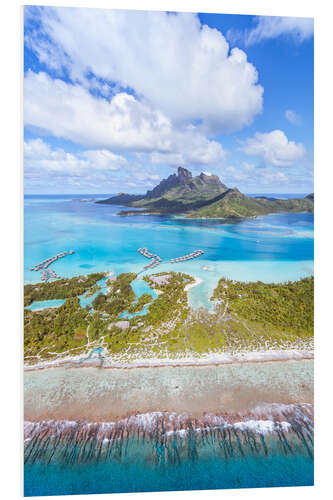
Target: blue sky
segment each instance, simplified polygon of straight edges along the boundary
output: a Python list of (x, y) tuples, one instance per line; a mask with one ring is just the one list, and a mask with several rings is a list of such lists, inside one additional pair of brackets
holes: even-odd
[(312, 19), (203, 14), (121, 11), (86, 9), (25, 7), (24, 106), (25, 134), (25, 193), (87, 193), (144, 192), (182, 165), (197, 174), (203, 171), (216, 174), (230, 187), (236, 186), (245, 193), (307, 193), (313, 191), (313, 24)]

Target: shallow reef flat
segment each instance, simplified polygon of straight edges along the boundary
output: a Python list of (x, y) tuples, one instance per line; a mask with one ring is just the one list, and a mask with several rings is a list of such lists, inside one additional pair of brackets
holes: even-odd
[(25, 409), (24, 444), (25, 496), (96, 493), (272, 487), (277, 486), (311, 486), (314, 481), (313, 450), (313, 360), (255, 363), (240, 363), (216, 366), (196, 366), (120, 369), (87, 368), (55, 368), (25, 372)]
[(241, 363), (213, 366), (171, 366), (148, 368), (118, 369), (108, 369), (88, 367), (72, 368), (62, 367), (26, 372), (24, 381), (25, 393), (25, 419), (34, 421), (56, 419), (106, 421), (136, 413), (143, 413), (155, 411), (184, 412), (198, 415), (204, 412), (239, 411), (248, 411), (264, 403), (300, 404), (313, 402), (313, 360), (291, 360), (260, 363)]
[[(280, 297), (279, 288), (270, 285), (313, 275), (313, 214), (279, 214), (241, 221), (195, 220), (155, 216), (130, 218), (116, 216), (120, 208), (88, 202), (76, 207), (77, 201), (49, 199), (26, 204), (25, 274), (27, 307), (50, 306), (49, 299), (67, 300), (57, 308), (26, 311), (24, 464), (25, 462), (25, 496), (125, 492), (313, 485), (313, 327), (304, 324), (306, 303), (279, 302), (280, 316), (270, 314)], [(57, 285), (40, 286), (29, 266), (66, 245), (69, 235), (75, 252), (72, 258), (58, 261), (56, 271), (65, 280), (79, 281), (73, 293), (52, 297), (40, 292)], [(145, 261), (136, 250), (139, 245), (146, 245), (163, 259), (156, 274), (183, 273), (194, 280), (175, 284), (181, 288), (170, 301), (157, 286), (144, 281), (152, 271), (142, 271)], [(204, 258), (171, 264), (169, 258), (187, 254), (199, 247), (204, 249)], [(107, 295), (109, 300), (120, 294), (123, 300), (116, 311), (109, 311), (99, 294)], [(91, 282), (89, 287), (78, 277), (82, 272), (101, 273), (101, 280)], [(270, 286), (260, 285), (260, 295), (246, 289), (245, 281), (254, 283), (260, 280)], [(132, 292), (123, 281), (129, 274), (140, 275), (131, 282)], [(265, 313), (265, 324), (258, 323), (253, 312)], [(152, 295), (152, 302), (140, 300), (144, 293)], [(302, 320), (297, 331), (293, 327), (296, 318)], [(51, 228), (52, 238), (41, 238)], [(104, 275), (112, 269), (112, 277)], [(307, 302), (312, 298), (305, 292)]]

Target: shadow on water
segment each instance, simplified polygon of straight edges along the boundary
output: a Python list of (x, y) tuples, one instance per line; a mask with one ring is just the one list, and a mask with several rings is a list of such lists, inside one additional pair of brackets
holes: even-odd
[(131, 454), (129, 450), (138, 451), (155, 465), (176, 464), (184, 460), (194, 461), (208, 452), (227, 460), (234, 456), (267, 456), (276, 454), (287, 455), (301, 452), (313, 459), (313, 423), (311, 411), (303, 406), (294, 406), (293, 411), (283, 412), (283, 420), (247, 420), (231, 423), (229, 418), (221, 415), (203, 415), (200, 419), (187, 415), (179, 415), (162, 412), (131, 416), (114, 422), (53, 421), (31, 422), (25, 423), (25, 463), (41, 462), (46, 463), (55, 462), (67, 464), (108, 461), (114, 459), (126, 461)]
[(292, 409), (271, 420), (244, 420), (231, 422), (230, 416), (205, 414), (200, 418), (163, 412), (134, 415), (112, 422), (55, 421), (25, 422), (25, 496), (96, 493), (232, 488), (313, 485), (313, 412), (307, 405), (292, 405)]

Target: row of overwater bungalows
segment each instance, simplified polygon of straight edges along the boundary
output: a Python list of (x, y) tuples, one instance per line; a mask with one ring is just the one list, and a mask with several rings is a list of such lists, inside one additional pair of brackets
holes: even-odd
[[(146, 248), (139, 248), (138, 251), (140, 253), (145, 257), (153, 260), (152, 261), (152, 262), (144, 267), (144, 269), (153, 268), (160, 264), (162, 260), (158, 255), (154, 254), (153, 254)], [(171, 259), (170, 260), (171, 263), (175, 263), (187, 261), (198, 257), (202, 255), (205, 252), (202, 250), (196, 250), (191, 253), (190, 254), (175, 258)]]
[(61, 258), (65, 257), (66, 255), (70, 255), (74, 254), (74, 253), (73, 249), (69, 251), (65, 251), (54, 256), (50, 258), (46, 259), (35, 266), (31, 268), (28, 269), (31, 271), (36, 271), (40, 270), (41, 272), (41, 280), (43, 281), (47, 281), (52, 278), (59, 279), (60, 279), (60, 275), (59, 277), (52, 269), (48, 269), (49, 266), (54, 262)]
[(153, 268), (159, 265), (162, 261), (162, 260), (157, 254), (153, 254), (146, 248), (139, 248), (138, 251), (140, 254), (147, 258), (151, 259), (151, 261), (148, 265), (144, 266), (144, 270), (145, 269)]
[(184, 256), (172, 259), (170, 259), (170, 262), (173, 263), (183, 262), (189, 260), (196, 258), (202, 255), (205, 252), (202, 250), (197, 250), (187, 255), (184, 255)]
[(68, 255), (74, 254), (74, 251), (72, 250), (68, 251), (65, 251), (50, 258), (46, 259), (35, 266), (31, 268), (28, 269), (31, 271), (37, 271), (42, 269), (46, 269), (54, 262), (60, 258), (62, 258)]

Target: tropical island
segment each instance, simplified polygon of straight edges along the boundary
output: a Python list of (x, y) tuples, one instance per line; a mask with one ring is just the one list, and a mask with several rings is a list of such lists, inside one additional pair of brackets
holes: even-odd
[(312, 277), (293, 282), (265, 284), (261, 282), (243, 283), (221, 278), (210, 300), (214, 302), (214, 312), (209, 312), (204, 308), (196, 310), (188, 306), (187, 289), (195, 284), (195, 279), (187, 274), (173, 271), (144, 276), (143, 279), (153, 291), (137, 297), (131, 285), (138, 276), (134, 273), (123, 273), (108, 279), (107, 293), (98, 293), (90, 305), (83, 307), (80, 303), (80, 294), (91, 295), (91, 291), (100, 291), (96, 283), (103, 273), (33, 285), (25, 285), (25, 305), (36, 299), (66, 299), (62, 306), (34, 311), (24, 308), (24, 350), (26, 366), (33, 366), (42, 362), (70, 360), (86, 356), (92, 349), (102, 349), (106, 360), (104, 366), (116, 364), (135, 364), (139, 360), (147, 360), (179, 362), (183, 359), (197, 359), (207, 356), (219, 356), (226, 354), (235, 356), (250, 352), (282, 352), (288, 350), (297, 350), (310, 356), (313, 349), (313, 299), (314, 281)]
[[(314, 486), (314, 201), (313, 184), (313, 18), (282, 17), (277, 10), (272, 16), (165, 11), (66, 8), (32, 5), (24, 8), (24, 67), (21, 72), (24, 83), (24, 258), (21, 271), (24, 277), (24, 432), (19, 432), (24, 454), (24, 496), (33, 498), (68, 495), (250, 489), (270, 487)], [(12, 432), (8, 431), (8, 450), (12, 447)], [(17, 313), (8, 312), (10, 326)], [(16, 333), (12, 328), (4, 333), (8, 338)]]
[[(188, 289), (201, 282), (189, 274), (171, 270), (150, 274), (163, 260), (145, 248), (139, 248), (138, 252), (151, 261), (139, 272), (123, 272), (114, 277), (105, 272), (60, 279), (55, 275), (55, 281), (24, 285), (25, 359), (27, 365), (85, 358), (94, 348), (103, 353), (104, 366), (116, 364), (140, 364), (148, 360), (178, 362), (182, 360), (225, 359), (226, 355), (233, 357), (255, 352), (276, 352), (294, 351), (311, 357), (313, 349), (313, 276), (292, 282), (272, 283), (233, 281), (222, 276), (209, 299), (213, 306), (211, 311), (205, 308), (193, 309), (188, 303)], [(130, 206), (132, 210), (122, 211), (117, 215), (158, 214), (176, 214), (191, 218), (212, 218), (239, 219), (272, 213), (293, 212), (314, 212), (314, 194), (298, 199), (281, 199), (245, 196), (237, 188), (229, 189), (217, 176), (203, 173), (193, 177), (189, 170), (179, 167), (178, 172), (161, 181), (155, 188), (143, 195), (122, 194), (95, 203)], [(169, 260), (171, 265), (202, 256), (203, 250), (196, 250), (189, 254)], [(139, 281), (145, 285), (144, 293), (136, 293), (134, 285)]]
[(134, 208), (131, 210), (125, 210), (118, 212), (119, 216), (159, 214), (163, 215), (182, 214), (188, 218), (224, 218), (239, 219), (274, 213), (299, 212), (314, 212), (314, 195), (310, 194), (303, 198), (280, 199), (262, 196), (250, 197), (243, 194), (236, 187), (229, 188), (215, 175), (203, 173), (193, 177), (191, 172), (185, 168), (179, 166), (177, 174), (170, 175), (167, 179), (163, 179), (158, 185), (144, 195), (134, 195), (121, 193), (108, 199), (96, 201), (100, 204), (121, 205)]

